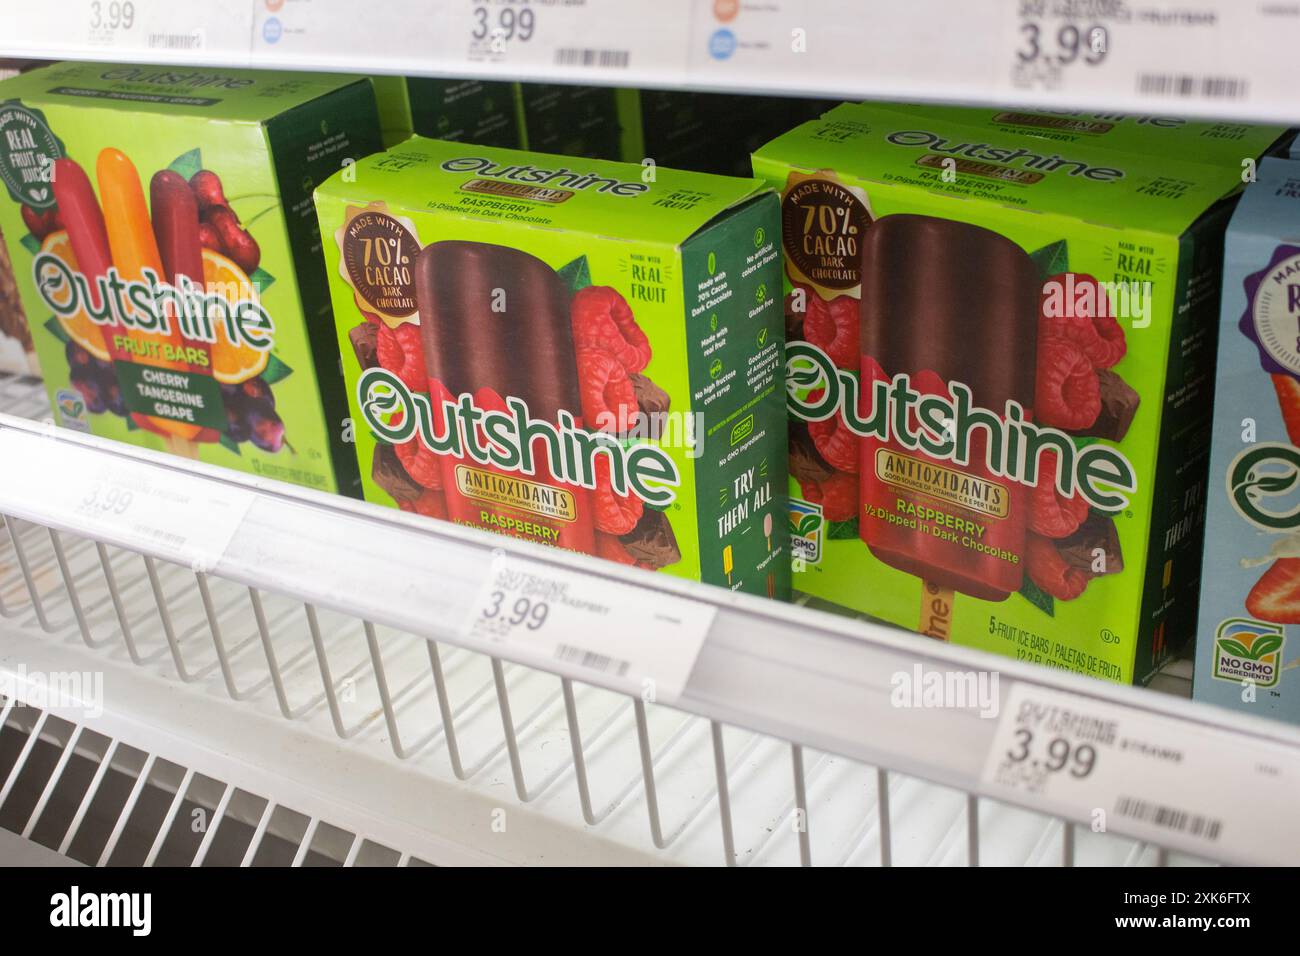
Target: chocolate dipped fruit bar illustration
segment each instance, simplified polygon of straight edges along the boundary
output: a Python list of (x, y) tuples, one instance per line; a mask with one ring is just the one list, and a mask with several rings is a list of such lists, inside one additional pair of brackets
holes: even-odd
[[(876, 221), (863, 239), (860, 349), (862, 390), (873, 390), (873, 408), (887, 407), (874, 401), (876, 382), (891, 383), (906, 375), (916, 395), (916, 415), (929, 417), (924, 395), (951, 400), (950, 382), (968, 388), (970, 406), (999, 411), (1012, 403), (1024, 410), (1033, 409), (1037, 358), (1038, 285), (1036, 271), (1028, 255), (1007, 239), (980, 227), (929, 217), (896, 214)], [(885, 441), (873, 436), (858, 443), (863, 540), (879, 559), (939, 587), (999, 601), (1020, 589), (1023, 573), (1002, 555), (1023, 553), (1028, 527), (1027, 486), (1001, 484), (987, 464), (995, 432), (985, 427), (971, 433), (967, 468), (957, 471), (942, 459), (919, 453), (905, 432)], [(935, 273), (919, 275), (902, 267), (917, 258), (926, 260)], [(930, 521), (941, 520), (947, 533), (925, 533)], [(911, 317), (924, 317), (924, 334), (918, 334)], [(905, 524), (889, 519), (895, 516), (916, 519)], [(953, 429), (944, 421), (939, 434)]]
[(755, 182), (658, 169), (655, 181), (643, 181), (636, 166), (415, 138), (357, 164), (355, 181), (336, 176), (315, 192), (325, 251), (365, 499), (416, 514), (627, 565), (780, 598), (789, 595), (789, 562), (783, 539), (770, 533), (787, 477), (778, 283), (774, 196)]
[(789, 523), (797, 589), (935, 638), (1118, 682), (1144, 682), (1194, 632), (1205, 477), (1208, 374), (1220, 263), (1214, 252), (1240, 186), (1233, 167), (1109, 151), (1082, 144), (1061, 147), (988, 124), (965, 126), (956, 114), (847, 103), (765, 145), (753, 155), (755, 171), (781, 190), (789, 428)]
[(0, 224), (7, 243), (21, 303), (44, 373), (54, 419), (61, 426), (311, 487), (356, 494), (359, 486), (334, 338), (310, 190), (342, 161), (378, 148), (378, 117), (368, 80), (326, 75), (61, 62), (0, 82)]
[[(562, 412), (581, 428), (582, 406), (567, 288), (554, 269), (530, 254), (503, 246), (452, 240), (429, 244), (415, 259), (415, 281), (420, 317), (419, 330), (430, 392), (435, 396), (473, 394), (480, 408), (502, 411), (508, 396), (524, 401), (531, 415), (558, 426)], [(536, 457), (534, 482), (511, 478), (510, 472), (477, 464), (465, 455), (440, 455), (441, 482), (450, 520), (540, 539), (571, 550), (595, 553), (594, 496), (585, 488), (567, 489), (545, 480), (556, 472), (555, 451), (539, 438), (527, 449)], [(527, 305), (492, 311), (494, 297)]]

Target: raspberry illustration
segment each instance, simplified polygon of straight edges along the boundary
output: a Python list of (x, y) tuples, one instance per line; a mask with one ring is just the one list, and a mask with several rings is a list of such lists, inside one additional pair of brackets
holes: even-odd
[[(840, 471), (856, 474), (859, 469), (860, 438), (849, 430), (842, 417), (838, 412), (831, 417), (820, 421), (809, 422), (807, 426), (816, 450), (828, 464)], [(810, 402), (816, 401), (824, 393), (825, 389), (815, 389), (807, 396)]]
[(1085, 499), (1077, 494), (1067, 497), (1061, 495), (1055, 486), (1055, 478), (1058, 466), (1056, 451), (1047, 451), (1042, 454), (1039, 460), (1037, 485), (1030, 490), (1029, 528), (1034, 533), (1052, 539), (1064, 538), (1074, 533), (1088, 516), (1089, 507)]
[(1101, 411), (1100, 382), (1092, 363), (1076, 345), (1058, 336), (1039, 339), (1037, 355), (1036, 386), (1034, 416), (1038, 422), (1056, 428), (1078, 430), (1093, 425)]
[(577, 349), (592, 348), (604, 351), (618, 360), (627, 373), (641, 372), (650, 363), (652, 352), (647, 337), (637, 324), (631, 309), (621, 294), (611, 287), (589, 286), (575, 293), (571, 308), (574, 342)]
[(802, 496), (807, 500), (822, 505), (824, 520), (829, 521), (847, 521), (858, 517), (859, 484), (855, 475), (837, 471), (828, 478), (819, 482), (800, 482)]
[(627, 534), (634, 529), (643, 514), (644, 504), (641, 499), (631, 494), (621, 496), (615, 493), (612, 486), (608, 456), (602, 453), (596, 456), (596, 488), (594, 492), (594, 523), (597, 530), (615, 536)]
[(412, 479), (426, 489), (442, 489), (441, 465), (438, 456), (424, 445), (418, 435), (405, 442), (393, 446), (399, 460)]
[(428, 490), (410, 504), (415, 512), (424, 516), (446, 520), (448, 516), (445, 493), (435, 490)]
[[(1124, 331), (1114, 317), (1113, 308), (1098, 280), (1090, 274), (1056, 274), (1044, 283), (1040, 305), (1039, 337), (1063, 338), (1075, 344), (1096, 368), (1111, 368), (1127, 353)], [(1063, 295), (1061, 290), (1072, 290), (1073, 296)], [(1047, 315), (1050, 310), (1063, 314)]]
[(408, 388), (416, 392), (428, 391), (427, 376), (419, 327), (405, 322), (395, 330), (380, 322), (378, 328), (377, 355), (381, 367), (397, 375)]
[(803, 323), (804, 339), (823, 350), (838, 368), (857, 369), (860, 363), (859, 344), (859, 301), (845, 294), (827, 302), (810, 291), (807, 298), (807, 308)]
[(596, 552), (597, 556), (618, 563), (628, 565), (633, 565), (637, 562), (629, 553), (620, 540), (618, 536), (600, 531), (595, 531)]
[(1088, 574), (1069, 565), (1061, 555), (1053, 541), (1036, 534), (1031, 533), (1028, 537), (1026, 550), (1027, 568), (1030, 579), (1042, 590), (1058, 600), (1069, 601), (1079, 597), (1086, 589), (1089, 578)]
[(632, 426), (638, 407), (634, 386), (627, 371), (617, 358), (598, 348), (580, 347), (576, 355), (584, 424), (588, 429), (610, 431), (617, 433), (625, 432)]
[[(423, 444), (418, 433), (405, 442), (392, 445), (393, 449), (402, 466), (413, 481), (425, 489), (441, 490), (443, 486), (442, 482), (440, 457)], [(404, 419), (404, 414), (400, 411), (393, 416), (393, 425), (400, 425)], [(445, 388), (441, 388), (443, 395), (450, 396)], [(435, 405), (435, 421), (437, 413)], [(439, 397), (435, 394), (435, 401)]]

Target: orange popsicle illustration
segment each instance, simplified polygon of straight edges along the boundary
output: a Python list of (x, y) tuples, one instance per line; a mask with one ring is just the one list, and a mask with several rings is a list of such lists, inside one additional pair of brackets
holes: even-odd
[[(114, 148), (105, 148), (99, 154), (96, 167), (100, 198), (113, 262), (123, 281), (143, 282), (145, 269), (151, 269), (160, 281), (165, 281), (165, 274), (137, 170), (126, 154)], [(201, 426), (160, 418), (133, 414), (133, 418), (141, 425), (174, 437), (173, 451), (194, 457), (195, 451), (191, 443), (202, 430)], [(131, 341), (155, 343), (160, 348), (168, 342), (183, 355), (184, 340), (173, 316), (173, 325), (167, 337), (131, 332)], [(189, 372), (188, 363), (164, 358), (160, 355), (136, 356), (141, 364)]]

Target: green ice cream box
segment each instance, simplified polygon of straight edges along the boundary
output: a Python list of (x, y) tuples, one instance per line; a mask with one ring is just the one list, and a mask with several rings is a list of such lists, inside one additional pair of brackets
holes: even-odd
[(1050, 142), (892, 107), (841, 106), (763, 146), (754, 156), (754, 172), (781, 191), (790, 422), (790, 531), (797, 589), (937, 638), (1118, 682), (1145, 682), (1195, 629), (1223, 234), (1241, 169)]
[(0, 83), (0, 224), (58, 425), (316, 488), (357, 493), (356, 457), (344, 440), (345, 405), (312, 197), (314, 184), (380, 145), (375, 100), (369, 80), (334, 75), (62, 62)]
[(434, 78), (385, 76), (372, 78), (378, 100), (385, 148), (396, 145), (414, 133), (437, 138), (487, 145), (516, 148), (522, 145), (521, 109), (518, 84), (512, 82)]
[(760, 595), (789, 597), (790, 560), (785, 532), (786, 444), (778, 210), (775, 194), (755, 180), (662, 170), (644, 180), (641, 166), (414, 138), (319, 186), (316, 196), (365, 499), (403, 510)]

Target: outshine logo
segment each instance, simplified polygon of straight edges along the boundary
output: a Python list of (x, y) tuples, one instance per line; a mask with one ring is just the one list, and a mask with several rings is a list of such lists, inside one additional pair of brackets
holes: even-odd
[(74, 928), (79, 927), (115, 927), (130, 928), (134, 936), (148, 936), (151, 932), (151, 894), (138, 892), (131, 893), (81, 892), (77, 885), (73, 885), (67, 893), (55, 893), (51, 898), (50, 925), (54, 927)]
[(1213, 650), (1213, 676), (1217, 679), (1238, 683), (1248, 680), (1258, 687), (1265, 688), (1273, 687), (1278, 683), (1285, 640), (1284, 630), (1281, 626), (1248, 619), (1235, 618), (1222, 621), (1217, 630)]
[(1300, 527), (1300, 504), (1297, 500), (1297, 481), (1300, 476), (1300, 451), (1288, 444), (1263, 442), (1249, 446), (1234, 459), (1227, 471), (1227, 493), (1236, 511), (1251, 524), (1265, 531), (1288, 531)]

